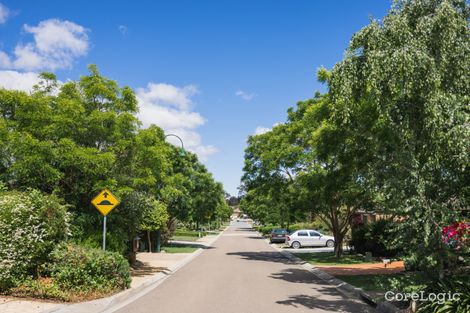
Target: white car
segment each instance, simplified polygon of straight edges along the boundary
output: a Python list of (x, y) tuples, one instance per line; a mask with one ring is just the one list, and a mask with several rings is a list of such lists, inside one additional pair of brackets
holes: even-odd
[(319, 246), (334, 247), (334, 237), (332, 236), (324, 235), (317, 231), (313, 230), (299, 230), (294, 232), (286, 237), (286, 244), (290, 247), (295, 248), (293, 249), (298, 249), (302, 247), (313, 246)]

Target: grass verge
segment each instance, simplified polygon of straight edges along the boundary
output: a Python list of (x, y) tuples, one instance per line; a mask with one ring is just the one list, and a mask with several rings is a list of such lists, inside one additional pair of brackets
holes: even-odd
[(333, 252), (319, 252), (315, 253), (297, 253), (294, 255), (312, 264), (325, 265), (343, 265), (354, 264), (369, 263), (371, 262), (366, 262), (363, 256), (352, 254), (343, 254), (340, 259), (336, 258)]
[(193, 246), (185, 245), (166, 245), (168, 246), (163, 246), (162, 249), (163, 250), (167, 253), (191, 253), (197, 250), (198, 248)]
[(200, 238), (196, 236), (186, 236), (180, 235), (176, 235), (172, 237), (171, 240), (180, 241), (189, 241), (194, 242), (198, 240)]
[(385, 292), (390, 291), (408, 292), (415, 291), (424, 290), (428, 281), (426, 279), (421, 273), (417, 272), (404, 272), (406, 273), (392, 274), (364, 275), (336, 275), (337, 278), (346, 282), (365, 291)]

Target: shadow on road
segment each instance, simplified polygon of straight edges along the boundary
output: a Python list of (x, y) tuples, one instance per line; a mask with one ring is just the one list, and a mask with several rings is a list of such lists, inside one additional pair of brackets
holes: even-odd
[(271, 278), (284, 280), (291, 283), (313, 284), (315, 291), (325, 297), (325, 299), (320, 299), (314, 296), (301, 294), (289, 296), (289, 298), (285, 300), (276, 301), (276, 303), (283, 305), (296, 307), (297, 308), (301, 306), (314, 310), (314, 309), (341, 312), (364, 312), (364, 307), (362, 302), (358, 303), (347, 300), (341, 295), (335, 287), (330, 285), (304, 270), (293, 268), (289, 268), (278, 273), (274, 273), (270, 276)]
[(307, 283), (324, 284), (323, 281), (317, 278), (312, 274), (302, 269), (290, 268), (282, 271), (278, 273), (274, 273), (270, 275), (271, 278), (284, 280), (289, 282), (296, 283)]
[(238, 256), (245, 260), (257, 261), (272, 262), (287, 264), (303, 264), (298, 262), (292, 261), (286, 258), (281, 254), (279, 252), (271, 251), (269, 251), (264, 252), (230, 252), (225, 254), (233, 256)]
[[(307, 295), (292, 295), (288, 299), (280, 301), (276, 301), (276, 303), (283, 305), (296, 307), (297, 308), (301, 306), (312, 310), (316, 309), (334, 312), (352, 312), (350, 313), (364, 312), (363, 306), (341, 299), (320, 299)], [(338, 295), (337, 291), (331, 291), (332, 297)], [(320, 289), (323, 294), (328, 294), (330, 291), (326, 290)], [(323, 289), (329, 289), (328, 287)]]
[(236, 228), (235, 231), (248, 231), (252, 232), (256, 231), (252, 228), (244, 227), (240, 227), (242, 228)]
[(246, 238), (253, 239), (265, 239), (263, 237), (259, 236), (250, 236)]

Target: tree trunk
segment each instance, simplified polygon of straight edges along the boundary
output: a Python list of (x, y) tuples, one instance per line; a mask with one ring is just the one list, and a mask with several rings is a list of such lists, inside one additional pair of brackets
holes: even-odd
[(130, 242), (130, 251), (128, 255), (128, 260), (131, 266), (135, 264), (136, 262), (136, 252), (134, 250), (134, 244), (132, 240)]
[(334, 233), (335, 242), (334, 247), (335, 258), (339, 258), (342, 256), (343, 252), (343, 245), (344, 235), (339, 231), (336, 233)]
[(148, 229), (147, 233), (148, 247), (148, 252), (152, 253), (150, 252), (152, 252), (151, 245), (151, 239), (150, 232)]

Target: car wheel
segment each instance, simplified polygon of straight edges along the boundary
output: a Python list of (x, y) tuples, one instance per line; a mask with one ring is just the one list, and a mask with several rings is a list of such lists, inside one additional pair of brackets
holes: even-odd
[(298, 241), (296, 241), (292, 243), (292, 248), (297, 249), (298, 249), (302, 246), (301, 245)]
[(334, 241), (333, 240), (329, 240), (326, 242), (326, 246), (332, 248), (330, 247), (334, 247)]

